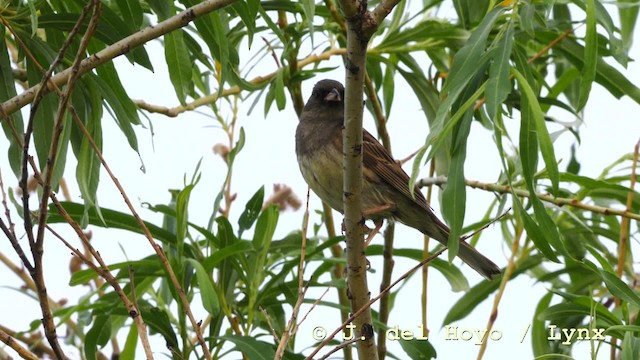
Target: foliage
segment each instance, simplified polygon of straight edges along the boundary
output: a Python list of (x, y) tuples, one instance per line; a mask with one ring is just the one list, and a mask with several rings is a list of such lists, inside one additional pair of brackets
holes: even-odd
[[(280, 211), (266, 200), (263, 187), (256, 192), (235, 224), (229, 217), (233, 161), (244, 145), (244, 130), (235, 123), (239, 104), (264, 102), (264, 113), (284, 109), (290, 102), (299, 113), (303, 102), (300, 84), (331, 70), (325, 61), (344, 55), (346, 40), (344, 20), (334, 0), (314, 1), (101, 1), (1, 1), (0, 96), (2, 126), (8, 145), (7, 159), (23, 194), (37, 193), (38, 207), (8, 191), (14, 207), (5, 210), (23, 217), (32, 259), (25, 255), (10, 218), (3, 219), (2, 228), (33, 280), (23, 290), (46, 303), (46, 293), (40, 295), (41, 238), (30, 224), (74, 223), (78, 225), (122, 230), (157, 240), (161, 245), (153, 256), (107, 265), (96, 254), (82, 259), (89, 268), (72, 274), (73, 286), (88, 285), (91, 290), (75, 303), (50, 308), (56, 326), (66, 327), (65, 344), (82, 350), (88, 360), (104, 356), (100, 351), (119, 334), (128, 334), (119, 357), (134, 359), (137, 347), (145, 344), (135, 308), (151, 333), (162, 337), (172, 358), (231, 357), (274, 358), (279, 345), (271, 336), (287, 331), (287, 319), (307, 287), (346, 287), (336, 271), (345, 261), (332, 252), (340, 241), (326, 213), (328, 237), (316, 228), (309, 240), (298, 228), (282, 239), (273, 239)], [(595, 82), (617, 98), (626, 96), (640, 104), (640, 89), (618, 69), (628, 64), (639, 4), (622, 0), (609, 7), (596, 0), (545, 1), (529, 0), (371, 1), (370, 7), (384, 3), (396, 8), (379, 26), (369, 45), (366, 67), (367, 107), (377, 121), (378, 133), (385, 134), (385, 123), (400, 104), (393, 94), (400, 78), (412, 88), (431, 129), (413, 163), (412, 183), (420, 184), (418, 174), (428, 161), (434, 161), (437, 175), (448, 176), (442, 200), (442, 213), (452, 230), (448, 257), (456, 256), (458, 235), (478, 229), (510, 207), (514, 209), (497, 221), (512, 252), (503, 280), (486, 280), (470, 287), (464, 275), (449, 262), (437, 258), (429, 264), (444, 275), (454, 289), (467, 291), (448, 311), (445, 323), (462, 319), (486, 299), (503, 293), (506, 282), (525, 275), (549, 288), (532, 315), (532, 347), (534, 355), (571, 355), (573, 344), (547, 339), (545, 332), (550, 322), (562, 328), (602, 328), (623, 359), (640, 357), (637, 313), (640, 306), (631, 242), (638, 230), (640, 195), (634, 188), (638, 152), (620, 158), (595, 179), (581, 175), (575, 157), (561, 170), (554, 141), (561, 133), (570, 133), (579, 144), (583, 113)], [(230, 143), (222, 152), (228, 172), (212, 205), (208, 224), (189, 222), (190, 193), (199, 182), (199, 168), (167, 204), (149, 204), (148, 209), (164, 216), (163, 226), (142, 222), (137, 214), (98, 207), (103, 144), (103, 119), (107, 113), (115, 120), (133, 153), (139, 151), (135, 128), (142, 126), (145, 113), (156, 112), (174, 116), (201, 107), (209, 107)], [(122, 54), (132, 63), (154, 70), (145, 46), (135, 46), (152, 23), (162, 37), (166, 64), (180, 107), (165, 108), (131, 100), (110, 58)], [(489, 190), (497, 194), (484, 220), (465, 228), (466, 190), (470, 185), (465, 176), (466, 146), (474, 120), (493, 133), (503, 166)], [(69, 156), (77, 161), (75, 175), (84, 203), (60, 202), (45, 189), (59, 189)], [(436, 357), (432, 345), (403, 342), (403, 349), (413, 358)], [(286, 346), (285, 358), (300, 359), (304, 350), (293, 338)], [(398, 249), (394, 255), (420, 261), (424, 256), (421, 249)], [(191, 317), (190, 306), (202, 306), (210, 316), (197, 325)], [(271, 55), (277, 64), (269, 74), (256, 65)], [(49, 67), (54, 74), (45, 92), (36, 91)], [(337, 313), (349, 304), (325, 302), (317, 305)], [(52, 339), (47, 347), (31, 351), (60, 356)], [(40, 188), (27, 188), (27, 174), (33, 174)], [(438, 11), (452, 6), (456, 17), (438, 16)], [(51, 330), (44, 307), (41, 321), (46, 332)], [(577, 121), (561, 122), (554, 116), (560, 112)], [(370, 246), (369, 256), (383, 255), (381, 247)], [(28, 120), (19, 109), (31, 103)], [(591, 354), (596, 357), (604, 341), (598, 341)], [(18, 94), (15, 85), (31, 90)], [(617, 10), (619, 25), (611, 18)], [(16, 336), (30, 346), (29, 338)], [(30, 332), (42, 324), (36, 320)], [(393, 288), (391, 298), (401, 291)], [(492, 311), (497, 317), (498, 301)]]

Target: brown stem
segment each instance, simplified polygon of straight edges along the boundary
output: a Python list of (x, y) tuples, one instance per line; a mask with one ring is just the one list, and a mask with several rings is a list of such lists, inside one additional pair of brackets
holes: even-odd
[(341, 331), (352, 321), (361, 314), (369, 307), (402, 281), (406, 279), (417, 270), (426, 264), (430, 263), (434, 259), (442, 254), (448, 248), (443, 247), (428, 258), (420, 262), (397, 279), (377, 295), (366, 303), (364, 307), (355, 312), (338, 328), (330, 334), (316, 347), (312, 353), (305, 358), (306, 360), (310, 360), (325, 346)]
[[(623, 275), (629, 235), (629, 218), (623, 217), (621, 222), (621, 226), (618, 250), (617, 275), (620, 279)], [(627, 195), (626, 208), (627, 213), (631, 211), (635, 192), (634, 190), (636, 182), (636, 170), (638, 163), (638, 155), (640, 148), (640, 140), (635, 144), (631, 169), (631, 176), (629, 189), (630, 189)], [(611, 346), (610, 351), (611, 359), (616, 359), (616, 347), (617, 339), (612, 336), (611, 339)], [(620, 307), (621, 301), (618, 297), (615, 297), (615, 303), (616, 307)]]
[[(428, 285), (428, 265), (424, 265), (422, 268), (422, 283), (421, 306), (421, 320), (423, 333), (423, 337), (428, 337), (429, 333), (427, 321)], [(424, 234), (423, 241), (423, 259), (429, 258), (429, 247), (430, 237)], [(436, 160), (432, 158), (430, 165), (429, 176), (431, 177), (435, 174), (436, 164)], [(426, 198), (427, 204), (430, 204), (433, 192), (433, 186), (428, 186), (427, 194)]]
[[(367, 73), (365, 76), (365, 89), (368, 99), (371, 104), (373, 110), (378, 136), (386, 150), (392, 154), (390, 138), (386, 125), (387, 120), (385, 116), (379, 99), (375, 90), (374, 84)], [(388, 222), (384, 234), (383, 261), (383, 269), (380, 290), (384, 289), (390, 284), (393, 272), (394, 264), (393, 256), (394, 236), (395, 227), (393, 222)], [(380, 299), (379, 316), (379, 321), (386, 325), (388, 321), (390, 312), (390, 294), (388, 293)], [(378, 331), (378, 339), (377, 350), (379, 359), (382, 360), (386, 357), (386, 343), (387, 337), (385, 328), (381, 327)]]
[(301, 306), (304, 300), (305, 294), (308, 288), (309, 284), (305, 286), (304, 281), (304, 268), (305, 262), (307, 234), (309, 215), (309, 208), (310, 188), (307, 191), (307, 197), (305, 211), (303, 218), (303, 224), (300, 260), (298, 268), (298, 296), (288, 323), (280, 339), (274, 359), (282, 359), (283, 355), (293, 331), (297, 326), (297, 317)]
[[(57, 238), (89, 267), (105, 280), (114, 290), (121, 300), (137, 327), (139, 336), (144, 349), (147, 359), (153, 359), (153, 354), (150, 346), (145, 324), (139, 310), (127, 297), (117, 280), (111, 273), (98, 251), (91, 245), (87, 236), (78, 223), (74, 221), (57, 199), (56, 195), (51, 192), (50, 197), (58, 212), (72, 228), (93, 257), (98, 261), (99, 266), (95, 264), (82, 252), (78, 249), (74, 247), (48, 225), (45, 224), (46, 229)], [(30, 157), (29, 161), (35, 177), (41, 185), (43, 181), (38, 170), (34, 160)]]
[[(79, 71), (81, 75), (121, 55), (128, 53), (133, 49), (150, 41), (158, 38), (172, 31), (183, 27), (187, 25), (197, 18), (235, 2), (236, 0), (206, 0), (179, 13), (172, 17), (153, 26), (150, 26), (115, 43), (109, 46), (88, 58), (82, 61)], [(40, 86), (37, 85), (16, 96), (0, 104), (0, 112), (9, 115), (17, 111), (24, 106), (32, 102)], [(59, 87), (71, 76), (71, 69), (67, 69), (53, 76), (50, 80)], [(50, 81), (47, 87), (44, 91), (48, 91), (52, 89)]]
[(483, 357), (488, 341), (488, 337), (498, 315), (498, 307), (505, 290), (507, 284), (516, 266), (516, 259), (523, 231), (522, 227), (517, 227), (515, 231), (515, 238), (513, 242), (510, 255), (507, 266), (501, 279), (501, 283), (495, 296), (490, 316), (486, 327), (486, 331), (483, 338), (477, 358), (479, 360)]
[(363, 239), (362, 186), (363, 182), (362, 171), (362, 138), (363, 92), (366, 58), (366, 45), (369, 39), (363, 38), (363, 20), (366, 8), (357, 6), (357, 1), (344, 0), (339, 2), (347, 22), (347, 30), (346, 81), (343, 141), (343, 167), (344, 171), (343, 184), (344, 219), (347, 249), (347, 283), (352, 312), (362, 313), (354, 319), (354, 327), (353, 331), (356, 338), (362, 338), (357, 347), (359, 359), (377, 360), (377, 352), (375, 347), (373, 322), (370, 308), (366, 305), (369, 300), (369, 292), (366, 273), (367, 264)]
[[(536, 195), (540, 200), (560, 206), (569, 206), (605, 215), (615, 215), (636, 220), (640, 220), (640, 215), (626, 210), (621, 210), (593, 205), (586, 204), (577, 199), (569, 198), (554, 197), (546, 194), (537, 193)], [(512, 193), (518, 196), (525, 197), (531, 197), (529, 191), (521, 189), (511, 189), (508, 185), (504, 185), (489, 183), (485, 183), (468, 179), (464, 181), (468, 187), (494, 192), (503, 193)], [(447, 181), (446, 177), (437, 177), (439, 178), (422, 179), (417, 182), (417, 186), (421, 187), (426, 186), (431, 184), (436, 185), (443, 185)]]
[[(240, 94), (242, 90), (237, 85), (221, 91), (215, 90), (209, 95), (203, 96), (183, 106), (177, 106), (171, 108), (147, 103), (143, 100), (134, 100), (137, 106), (150, 112), (159, 113), (171, 117), (176, 117), (180, 114), (187, 111), (191, 111), (199, 107), (215, 103), (220, 98)], [(327, 60), (336, 55), (344, 55), (347, 49), (337, 48), (333, 48), (319, 54), (313, 54), (297, 62), (297, 68), (301, 68), (305, 66)], [(263, 76), (258, 76), (248, 81), (250, 83), (256, 85), (267, 83), (273, 79), (281, 69)]]
[(22, 346), (10, 335), (0, 329), (0, 341), (5, 344), (16, 352), (21, 358), (29, 360), (38, 360), (38, 357), (30, 351)]

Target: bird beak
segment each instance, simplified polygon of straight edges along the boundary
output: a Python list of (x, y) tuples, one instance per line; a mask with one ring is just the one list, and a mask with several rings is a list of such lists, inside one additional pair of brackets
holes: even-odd
[(338, 102), (342, 101), (342, 99), (340, 93), (337, 89), (333, 88), (325, 97), (324, 100), (327, 102)]

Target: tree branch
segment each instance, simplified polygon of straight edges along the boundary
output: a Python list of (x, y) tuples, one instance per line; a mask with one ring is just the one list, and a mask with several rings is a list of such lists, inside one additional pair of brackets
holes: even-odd
[[(536, 193), (536, 197), (543, 201), (554, 204), (560, 207), (565, 206), (569, 206), (605, 215), (615, 215), (636, 220), (640, 220), (640, 215), (626, 210), (621, 210), (593, 205), (586, 204), (577, 199), (556, 197), (549, 195), (540, 193)], [(472, 188), (501, 193), (512, 193), (518, 196), (531, 198), (531, 194), (526, 190), (522, 189), (512, 188), (507, 185), (503, 185), (490, 183), (485, 183), (473, 180), (465, 180), (466, 185)], [(438, 177), (436, 178), (427, 178), (419, 180), (416, 184), (420, 187), (431, 185), (444, 185), (447, 181), (447, 177)]]
[[(375, 345), (369, 298), (370, 294), (367, 283), (366, 270), (367, 263), (363, 239), (363, 229), (362, 188), (363, 184), (362, 169), (363, 163), (362, 144), (363, 88), (365, 83), (367, 46), (372, 34), (377, 30), (378, 22), (372, 22), (372, 14), (367, 11), (367, 0), (341, 0), (339, 3), (346, 20), (347, 50), (345, 61), (346, 70), (343, 145), (343, 195), (347, 251), (347, 281), (352, 311), (363, 313), (354, 319), (355, 337), (364, 340), (358, 344), (358, 354), (360, 359), (378, 359), (378, 354)], [(381, 22), (385, 15), (381, 14), (376, 19)]]
[[(115, 43), (109, 46), (95, 54), (83, 60), (78, 70), (79, 74), (81, 75), (119, 56), (127, 53), (134, 48), (144, 44), (163, 35), (187, 25), (195, 19), (201, 16), (233, 3), (238, 0), (206, 0), (154, 26), (150, 26)], [(0, 104), (0, 114), (10, 115), (31, 102), (35, 98), (35, 94), (39, 91), (40, 85), (37, 85), (27, 90), (19, 95)], [(53, 89), (51, 83), (61, 86), (66, 82), (71, 75), (72, 69), (66, 69), (52, 77), (44, 90), (45, 93)]]

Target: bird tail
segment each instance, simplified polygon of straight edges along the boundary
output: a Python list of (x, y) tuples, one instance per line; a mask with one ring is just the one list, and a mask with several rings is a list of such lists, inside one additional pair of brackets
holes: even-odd
[(498, 266), (467, 243), (461, 239), (458, 255), (463, 261), (480, 274), (490, 280), (500, 275), (501, 271)]
[[(462, 239), (460, 239), (460, 244), (457, 256), (459, 257), (472, 268), (484, 277), (490, 280), (498, 276), (501, 272), (500, 268), (494, 263)], [(404, 219), (413, 220), (405, 224), (420, 230), (424, 234), (434, 239), (447, 246), (450, 231), (448, 227), (442, 222), (430, 211), (428, 211), (428, 222), (420, 219), (404, 215)]]

